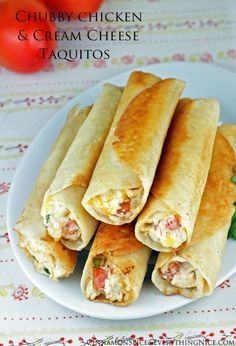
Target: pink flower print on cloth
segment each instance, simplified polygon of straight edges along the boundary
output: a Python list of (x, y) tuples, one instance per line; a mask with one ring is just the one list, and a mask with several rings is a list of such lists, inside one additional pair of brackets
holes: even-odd
[(28, 299), (28, 288), (22, 285), (19, 286), (13, 291), (12, 296), (14, 300), (18, 300), (19, 301)]

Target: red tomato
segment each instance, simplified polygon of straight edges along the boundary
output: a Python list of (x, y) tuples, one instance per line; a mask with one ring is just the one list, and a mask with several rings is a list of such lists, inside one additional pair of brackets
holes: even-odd
[[(45, 5), (35, 0), (0, 0), (0, 64), (6, 68), (18, 72), (25, 73), (29, 73), (37, 71), (41, 69), (49, 63), (49, 59), (43, 59), (40, 48), (49, 48), (49, 52), (56, 47), (55, 41), (49, 40), (45, 40), (44, 37), (43, 32), (48, 31), (50, 32), (55, 31), (55, 27), (54, 23), (48, 21), (42, 22), (37, 19), (28, 21), (25, 17), (25, 13), (31, 12), (41, 13), (44, 15), (48, 10)], [(33, 37), (34, 30), (42, 30), (42, 35), (40, 37), (40, 42)], [(28, 39), (22, 41), (18, 38), (20, 30), (24, 30), (24, 32), (27, 36)], [(16, 19), (16, 13), (21, 10), (21, 11), (27, 11), (19, 17), (22, 22)]]
[(44, 2), (48, 7), (49, 8), (54, 11), (67, 12), (72, 12), (76, 15), (77, 13), (84, 12), (96, 12), (99, 8), (100, 6), (103, 2), (103, 0), (52, 0), (43, 0)]
[(93, 269), (93, 284), (95, 289), (103, 289), (105, 286), (105, 281), (108, 275), (107, 271), (104, 269), (100, 267), (97, 267)]
[(117, 211), (118, 214), (127, 214), (130, 210), (131, 205), (130, 204), (130, 198), (129, 200), (122, 202), (119, 204), (120, 207)]

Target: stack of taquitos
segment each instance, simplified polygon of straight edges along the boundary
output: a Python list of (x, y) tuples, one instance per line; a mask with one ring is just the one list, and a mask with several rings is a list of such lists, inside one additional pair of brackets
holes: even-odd
[(130, 222), (134, 219), (141, 210), (146, 202), (160, 156), (163, 144), (171, 119), (180, 96), (184, 88), (184, 82), (174, 79), (167, 79), (159, 81), (157, 77), (146, 73), (138, 72), (133, 72), (130, 77), (124, 91), (123, 95), (110, 131), (99, 159), (94, 171), (88, 188), (84, 196), (82, 203), (86, 210), (97, 219), (110, 224), (119, 225)]
[[(125, 89), (106, 84), (92, 109), (88, 107), (82, 112), (70, 115), (49, 156), (43, 167), (22, 215), (15, 226), (20, 235), (20, 244), (33, 261), (37, 271), (48, 274), (52, 279), (68, 276), (74, 269), (78, 250), (83, 249), (94, 234), (99, 220), (106, 222), (100, 224), (87, 260), (81, 280), (81, 288), (86, 299), (118, 305), (129, 305), (138, 298), (146, 271), (151, 249), (167, 252), (159, 255), (152, 277), (154, 284), (165, 294), (182, 294), (188, 297), (196, 297), (211, 293), (215, 285), (233, 209), (232, 204), (236, 199), (236, 188), (230, 181), (236, 159), (229, 142), (236, 148), (236, 125), (223, 125), (215, 138), (219, 113), (219, 103), (213, 99), (181, 100), (176, 108), (184, 86), (184, 82), (174, 79), (161, 80), (152, 74), (136, 71), (131, 74)], [(134, 234), (134, 218), (142, 211), (137, 221)], [(215, 139), (215, 143), (210, 173), (207, 179)], [(149, 198), (149, 192), (156, 170), (156, 175)], [(162, 151), (162, 159), (156, 169)]]
[(89, 253), (87, 261), (84, 268), (81, 283), (82, 292), (87, 299), (114, 304), (119, 306), (131, 304), (138, 298), (146, 271), (151, 250), (138, 241), (134, 235), (134, 226), (132, 223), (121, 226), (115, 226), (101, 223), (95, 236), (94, 241)]
[(77, 106), (70, 111), (67, 120), (52, 148), (42, 168), (22, 214), (16, 224), (15, 229), (19, 232), (20, 240), (20, 245), (32, 261), (37, 271), (41, 273), (49, 275), (50, 279), (55, 279), (68, 276), (73, 272), (76, 262), (77, 255), (74, 251), (67, 249), (59, 242), (55, 242), (48, 234), (42, 218), (40, 214), (41, 207), (44, 195), (51, 183), (66, 153), (74, 139), (79, 129), (91, 109), (88, 107), (81, 112)]
[(122, 93), (122, 89), (110, 84), (103, 86), (103, 90), (95, 102), (87, 118), (81, 127), (66, 156), (58, 170), (54, 179), (50, 187), (45, 195), (41, 211), (45, 225), (48, 229), (49, 234), (56, 240), (62, 241), (65, 246), (71, 249), (80, 250), (88, 244), (96, 229), (98, 221), (88, 214), (81, 205), (81, 201), (88, 185), (95, 165), (101, 151), (116, 111)]
[(188, 247), (181, 249), (173, 254), (160, 253), (152, 275), (152, 281), (161, 292), (168, 295), (173, 294), (181, 294), (190, 298), (194, 298), (211, 294), (215, 286), (218, 277), (231, 219), (234, 209), (233, 204), (236, 198), (236, 186), (231, 182), (231, 178), (235, 161), (235, 153), (232, 147), (222, 134), (217, 133), (213, 153), (211, 165), (200, 208), (194, 230), (192, 239)]
[(155, 178), (147, 204), (139, 216), (135, 229), (136, 238), (146, 245), (155, 250), (163, 252), (170, 252), (190, 242), (199, 207), (204, 189), (211, 160), (213, 147), (219, 115), (219, 105), (217, 101), (212, 99), (182, 99), (178, 105), (166, 139), (161, 160), (156, 172)]

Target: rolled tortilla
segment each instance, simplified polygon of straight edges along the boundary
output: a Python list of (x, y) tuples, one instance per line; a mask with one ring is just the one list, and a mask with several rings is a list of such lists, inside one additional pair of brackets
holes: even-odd
[(158, 167), (154, 181), (148, 201), (145, 207), (139, 217), (135, 229), (136, 238), (146, 245), (155, 250), (163, 252), (170, 252), (190, 242), (199, 207), (206, 182), (211, 160), (213, 147), (219, 115), (219, 105), (217, 101), (212, 99), (183, 99), (179, 103), (167, 136), (160, 165)]
[(94, 301), (105, 302), (119, 306), (123, 306), (131, 304), (138, 298), (147, 268), (149, 258), (151, 250), (136, 240), (134, 233), (134, 225), (130, 224), (119, 226), (115, 226), (101, 223), (97, 232), (82, 274), (81, 283), (82, 292), (87, 299)]
[(45, 225), (48, 229), (48, 233), (56, 240), (60, 240), (66, 247), (76, 250), (80, 250), (87, 245), (94, 233), (97, 227), (98, 221), (88, 214), (81, 204), (81, 201), (88, 185), (95, 165), (99, 156), (108, 133), (118, 105), (122, 93), (122, 89), (110, 84), (103, 86), (103, 90), (96, 101), (91, 111), (78, 132), (77, 135), (58, 170), (52, 183), (45, 195), (41, 211)]
[(24, 209), (16, 224), (15, 229), (19, 234), (20, 240), (19, 245), (25, 252), (33, 263), (36, 271), (48, 275), (51, 279), (55, 279), (68, 276), (72, 273), (75, 267), (77, 256), (76, 252), (66, 249), (60, 242), (56, 242), (48, 235), (46, 227), (44, 226), (43, 219), (40, 214), (41, 207), (44, 195), (51, 183), (55, 175), (57, 170), (60, 165), (79, 129), (90, 110), (90, 107), (85, 108), (84, 110), (80, 111), (78, 106), (75, 106), (70, 112), (65, 123), (50, 152), (47, 159), (43, 165)]
[(236, 153), (236, 124), (223, 124), (218, 128), (219, 132), (225, 136), (232, 146)]
[(222, 261), (222, 257), (226, 243), (227, 235), (234, 210), (233, 204), (236, 197), (236, 186), (230, 181), (232, 174), (232, 170), (235, 163), (235, 153), (232, 147), (226, 139), (219, 132), (216, 137), (211, 166), (208, 177), (199, 212), (195, 226), (192, 239), (188, 247), (179, 250), (172, 254), (162, 253), (159, 254), (152, 276), (152, 280), (156, 287), (163, 293), (167, 295), (176, 294), (180, 294), (190, 298), (200, 297), (204, 295), (210, 295), (214, 290), (218, 276)]
[(133, 72), (129, 78), (123, 94), (114, 120), (112, 126), (84, 197), (82, 203), (86, 210), (97, 219), (110, 224), (119, 225), (130, 222), (136, 217), (143, 207), (147, 199), (161, 152), (163, 143), (173, 114), (181, 93), (184, 88), (184, 82), (174, 79), (161, 80), (153, 75), (140, 72)]

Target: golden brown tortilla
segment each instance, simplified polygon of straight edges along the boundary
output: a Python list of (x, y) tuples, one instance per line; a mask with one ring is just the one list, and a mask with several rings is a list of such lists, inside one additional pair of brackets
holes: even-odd
[[(58, 170), (54, 179), (44, 198), (41, 212), (49, 233), (55, 240), (59, 240), (67, 247), (74, 250), (80, 250), (87, 245), (94, 233), (97, 227), (98, 221), (88, 214), (81, 204), (82, 199), (91, 177), (94, 167), (99, 156), (108, 133), (118, 105), (123, 89), (111, 84), (105, 84), (101, 93), (95, 102), (88, 116), (84, 122)], [(68, 230), (68, 222), (66, 220), (74, 220), (78, 226), (79, 230), (79, 235), (73, 228), (74, 223), (70, 221), (71, 226)], [(61, 221), (65, 214), (64, 223)], [(67, 237), (65, 237), (65, 228), (67, 232)]]
[[(134, 233), (134, 224), (128, 224), (120, 226), (115, 226), (101, 223), (97, 232), (82, 274), (81, 285), (82, 291), (85, 297), (90, 300), (113, 304), (119, 306), (123, 306), (131, 304), (138, 298), (146, 271), (151, 250), (136, 240)], [(103, 268), (110, 268), (112, 274), (119, 278), (118, 282), (123, 292), (127, 292), (117, 300), (112, 297), (106, 296), (105, 292), (98, 292), (98, 296), (90, 298), (89, 291), (93, 286), (93, 278), (95, 265), (94, 260), (95, 258), (99, 259), (104, 258), (107, 260), (100, 266)], [(117, 287), (115, 291), (117, 295)], [(114, 280), (111, 285), (114, 285)]]
[[(169, 130), (165, 143), (161, 160), (156, 172), (155, 178), (147, 204), (139, 216), (135, 229), (136, 238), (154, 250), (165, 252), (170, 252), (190, 242), (199, 207), (206, 182), (211, 160), (213, 147), (219, 115), (219, 105), (217, 101), (212, 99), (183, 99), (179, 103)], [(163, 233), (161, 240), (157, 231), (158, 224), (171, 217), (175, 217), (177, 220), (181, 220), (181, 233), (170, 231)]]
[(224, 124), (219, 127), (219, 132), (225, 136), (225, 138), (230, 142), (236, 153), (236, 124)]
[[(152, 280), (156, 287), (163, 293), (168, 295), (173, 294), (180, 294), (190, 298), (194, 298), (211, 294), (215, 287), (221, 265), (228, 232), (234, 210), (233, 204), (236, 198), (236, 186), (231, 181), (232, 169), (235, 164), (235, 153), (232, 147), (226, 139), (221, 135), (219, 130), (216, 138), (211, 165), (208, 177), (196, 223), (194, 229), (193, 236), (190, 243), (187, 247), (170, 254), (164, 253), (159, 254), (152, 276)], [(196, 278), (195, 283), (186, 288), (183, 283), (180, 288), (162, 277), (161, 272), (162, 268), (167, 265), (176, 261), (176, 255), (178, 260), (183, 260), (191, 265), (192, 271)]]
[(50, 279), (55, 279), (67, 276), (71, 274), (75, 267), (77, 256), (76, 252), (67, 249), (59, 242), (55, 242), (48, 234), (42, 218), (40, 214), (41, 207), (44, 195), (55, 175), (57, 170), (65, 156), (79, 129), (89, 112), (90, 106), (81, 111), (79, 107), (75, 106), (70, 112), (65, 123), (52, 148), (48, 155), (47, 159), (43, 165), (35, 184), (24, 209), (16, 224), (15, 228), (21, 238), (19, 244), (32, 261), (36, 270), (42, 273), (46, 274), (48, 269)]
[[(82, 203), (86, 210), (97, 219), (110, 224), (118, 225), (130, 222), (136, 217), (143, 207), (147, 199), (161, 152), (163, 143), (173, 114), (181, 93), (184, 88), (184, 82), (174, 79), (159, 80), (159, 78), (145, 73), (137, 72), (133, 72), (128, 81), (123, 94), (113, 123), (102, 152), (95, 169), (88, 188), (83, 199)], [(131, 207), (128, 213), (114, 213), (110, 207), (117, 198), (118, 195), (122, 195), (125, 203), (125, 193), (130, 194), (134, 193), (134, 196), (130, 198), (131, 202)], [(110, 203), (104, 207), (104, 203), (103, 198), (108, 199)], [(102, 205), (98, 206), (101, 200)]]

